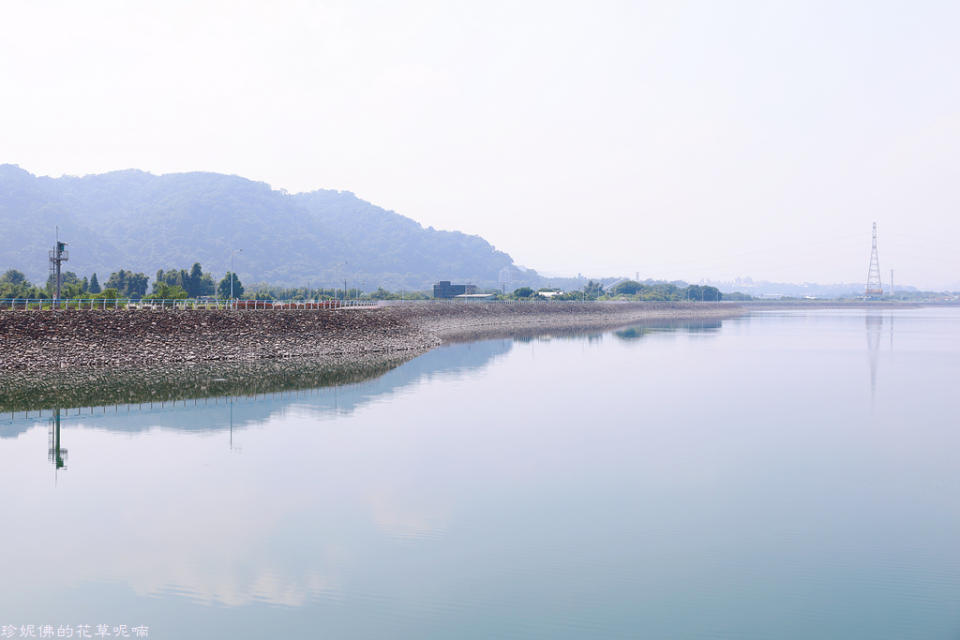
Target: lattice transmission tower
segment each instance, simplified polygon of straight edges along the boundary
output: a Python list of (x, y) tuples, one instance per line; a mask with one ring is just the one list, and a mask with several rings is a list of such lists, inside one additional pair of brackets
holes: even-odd
[(870, 262), (865, 290), (865, 296), (869, 297), (882, 296), (883, 294), (879, 264), (878, 255), (878, 238), (877, 223), (874, 221), (872, 235), (872, 246)]

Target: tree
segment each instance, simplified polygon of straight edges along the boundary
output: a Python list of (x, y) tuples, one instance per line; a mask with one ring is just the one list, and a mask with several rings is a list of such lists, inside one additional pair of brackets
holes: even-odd
[(97, 294), (101, 293), (101, 288), (98, 281), (97, 274), (93, 273), (90, 279), (88, 288), (88, 292), (92, 294)]
[(234, 298), (242, 297), (244, 289), (238, 277), (233, 272), (228, 272), (219, 283), (217, 287), (217, 293), (222, 298), (231, 298), (231, 279), (233, 283), (232, 294)]
[(374, 300), (378, 300), (399, 299), (399, 295), (393, 293), (387, 290), (382, 287), (378, 287), (375, 291), (371, 293), (369, 297)]
[(187, 293), (189, 297), (197, 297), (211, 295), (215, 292), (214, 282), (210, 274), (204, 274), (200, 263), (195, 263), (190, 271), (171, 269), (165, 272), (161, 269), (157, 271), (154, 287), (155, 292), (158, 284), (162, 282), (168, 285), (182, 287)]
[(529, 287), (522, 287), (517, 289), (513, 293), (514, 297), (519, 298), (528, 298), (534, 295), (535, 293), (533, 289)]
[(207, 273), (203, 273), (201, 265), (195, 262), (189, 274), (188, 283), (188, 292), (192, 297), (196, 297), (213, 295), (215, 291), (215, 287), (213, 279), (211, 275)]
[[(61, 272), (61, 297), (66, 298), (66, 285), (80, 285), (81, 282), (77, 274), (71, 271)], [(51, 296), (56, 292), (56, 278), (55, 274), (51, 274), (48, 278), (46, 285), (46, 289)]]
[(716, 288), (711, 286), (689, 285), (684, 293), (684, 297), (687, 299), (697, 301), (718, 301), (722, 298), (720, 291)]
[(642, 291), (645, 287), (641, 283), (631, 280), (627, 280), (620, 283), (613, 289), (612, 293), (616, 295), (622, 294), (629, 295), (634, 295)]
[(8, 269), (0, 278), (0, 283), (5, 283), (17, 286), (26, 283), (29, 287), (25, 274), (15, 269)]
[(141, 298), (145, 295), (149, 277), (142, 273), (136, 273), (122, 269), (117, 272), (112, 273), (106, 283), (106, 287), (117, 289), (121, 297)]
[(37, 298), (44, 297), (43, 292), (35, 287), (28, 281), (23, 273), (12, 268), (0, 276), (0, 298)]
[(587, 298), (599, 298), (603, 293), (603, 287), (602, 283), (589, 280), (587, 284), (584, 286), (583, 290)]
[(68, 299), (80, 297), (83, 294), (80, 282), (64, 282), (61, 287), (61, 299)]
[(181, 287), (177, 285), (170, 285), (165, 282), (157, 282), (159, 283), (154, 283), (153, 292), (150, 296), (146, 296), (145, 299), (184, 299), (188, 297), (187, 292)]

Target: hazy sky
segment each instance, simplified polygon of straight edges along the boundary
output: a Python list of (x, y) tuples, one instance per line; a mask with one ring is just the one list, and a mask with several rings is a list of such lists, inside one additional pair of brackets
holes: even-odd
[(865, 280), (872, 220), (880, 222), (880, 258), (885, 282), (895, 267), (898, 282), (937, 287), (960, 282), (960, 74), (960, 3), (954, 2), (493, 2), (196, 2), (48, 2), (4, 0), (0, 31), (0, 159), (41, 175), (82, 174), (134, 167), (157, 173), (200, 170), (234, 173), (292, 191), (339, 188), (435, 227), (480, 234), (520, 263), (552, 274), (629, 275), (690, 279), (751, 276), (757, 279), (828, 282)]

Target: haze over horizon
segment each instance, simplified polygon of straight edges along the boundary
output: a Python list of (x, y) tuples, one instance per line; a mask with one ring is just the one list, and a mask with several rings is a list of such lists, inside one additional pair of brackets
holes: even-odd
[(12, 2), (0, 27), (0, 84), (6, 91), (0, 135), (0, 159), (40, 175), (80, 175), (132, 168), (158, 173), (208, 171), (244, 176), (291, 192), (341, 189), (430, 226), (480, 235), (523, 265), (551, 275), (623, 275), (675, 279), (859, 282), (866, 278), (872, 221), (880, 225), (880, 264), (885, 282), (894, 267), (898, 282), (929, 288), (960, 288), (960, 261), (952, 239), (960, 234), (957, 191), (960, 142), (960, 89), (952, 68), (960, 49), (954, 35), (960, 7), (948, 2), (918, 2), (907, 13), (894, 4), (803, 2), (778, 6), (742, 1), (735, 10), (706, 2), (494, 3), (231, 3)]

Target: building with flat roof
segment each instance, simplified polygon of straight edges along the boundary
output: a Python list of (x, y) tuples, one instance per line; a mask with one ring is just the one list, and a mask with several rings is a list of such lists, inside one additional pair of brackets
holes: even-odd
[(476, 293), (476, 286), (471, 284), (459, 284), (455, 285), (448, 281), (440, 281), (433, 286), (433, 297), (439, 299), (450, 299), (460, 295)]

